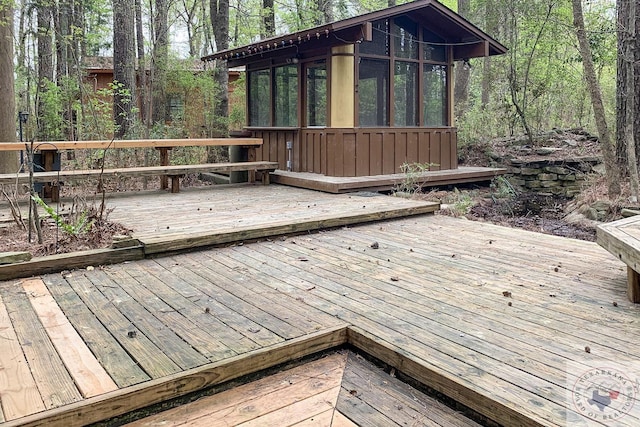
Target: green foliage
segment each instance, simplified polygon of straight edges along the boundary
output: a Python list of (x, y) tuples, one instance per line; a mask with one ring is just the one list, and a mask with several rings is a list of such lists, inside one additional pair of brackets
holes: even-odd
[(396, 193), (406, 195), (412, 195), (418, 192), (420, 192), (423, 185), (426, 180), (424, 173), (429, 171), (433, 167), (438, 165), (431, 163), (404, 163), (400, 166), (401, 173), (406, 174), (403, 180), (395, 186), (394, 191)]
[(506, 177), (500, 175), (493, 179), (490, 185), (491, 190), (491, 195), (493, 199), (513, 199), (517, 196), (519, 192), (513, 186)]
[(448, 207), (453, 216), (459, 217), (468, 214), (472, 207), (474, 206), (475, 202), (472, 196), (467, 192), (459, 192), (458, 188), (454, 188), (453, 197), (453, 203)]
[(76, 236), (84, 233), (90, 230), (93, 225), (93, 222), (89, 220), (89, 214), (85, 211), (81, 212), (76, 219), (72, 222), (67, 221), (63, 216), (57, 213), (55, 209), (48, 205), (37, 195), (33, 194), (31, 197), (38, 205), (42, 207), (49, 216), (55, 221), (56, 225), (69, 235)]
[(246, 94), (246, 73), (242, 73), (239, 79), (231, 85), (233, 90), (230, 96), (229, 103), (230, 107), (229, 118), (229, 130), (240, 130), (246, 125), (246, 110), (245, 106)]
[[(584, 127), (592, 131), (596, 128), (583, 75), (581, 58), (577, 50), (570, 2), (559, 2), (555, 0), (471, 0), (472, 11), (468, 18), (510, 49), (506, 55), (471, 60), (471, 74), (467, 107), (463, 115), (457, 118), (459, 145), (501, 136), (524, 133), (523, 123), (516, 110), (516, 103), (522, 111), (532, 133), (555, 128)], [(587, 31), (595, 57), (610, 123), (614, 123), (615, 102), (616, 44), (614, 3), (610, 1), (588, 2), (585, 12)], [(490, 100), (483, 104), (483, 90)]]
[(106, 2), (102, 0), (83, 0), (83, 4), (84, 12), (83, 16), (86, 27), (83, 29), (77, 29), (75, 30), (84, 34), (84, 41), (86, 45), (86, 50), (88, 55), (97, 56), (102, 52), (110, 48), (112, 42), (111, 31), (112, 27), (111, 24), (112, 6), (111, 2)]
[(40, 106), (38, 119), (39, 123), (39, 139), (46, 141), (54, 141), (63, 139), (64, 135), (63, 130), (63, 110), (64, 100), (63, 89), (50, 81), (44, 81), (43, 88), (38, 94), (40, 100), (39, 105)]
[[(87, 96), (85, 102), (84, 108), (79, 111), (80, 118), (79, 123), (80, 128), (79, 132), (83, 139), (108, 139), (113, 135), (116, 129), (113, 113), (113, 99), (116, 93), (121, 93), (126, 102), (131, 102), (130, 90), (124, 88), (122, 83), (115, 81), (110, 83), (108, 88), (100, 89), (95, 92), (95, 96)], [(85, 86), (85, 93), (90, 93), (91, 88)]]

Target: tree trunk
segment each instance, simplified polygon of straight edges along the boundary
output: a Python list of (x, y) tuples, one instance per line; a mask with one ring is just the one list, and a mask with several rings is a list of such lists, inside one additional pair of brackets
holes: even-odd
[(322, 15), (323, 23), (329, 23), (334, 21), (333, 6), (333, 0), (318, 0), (318, 8)]
[(116, 125), (115, 136), (121, 138), (127, 134), (134, 120), (132, 105), (135, 98), (136, 87), (135, 74), (135, 56), (134, 3), (129, 0), (113, 0), (113, 14), (114, 28), (113, 32), (114, 62), (114, 80), (118, 83), (114, 95), (114, 120)]
[(275, 35), (275, 19), (274, 4), (274, 0), (263, 0), (262, 4), (263, 8), (262, 13), (262, 25), (261, 38), (266, 38)]
[(68, 140), (75, 140), (75, 134), (72, 105), (74, 100), (70, 98), (72, 91), (66, 90), (72, 82), (69, 79), (73, 72), (78, 73), (79, 67), (76, 66), (73, 49), (73, 33), (71, 29), (73, 21), (73, 7), (70, 0), (59, 0), (55, 13), (56, 35), (55, 39), (56, 51), (56, 82), (59, 87), (63, 87), (63, 93), (70, 94), (62, 100), (67, 104), (62, 106), (63, 118), (63, 125), (62, 134)]
[(47, 91), (48, 84), (54, 80), (54, 71), (52, 34), (53, 30), (52, 21), (52, 11), (49, 0), (39, 0), (37, 3), (37, 22), (38, 28), (37, 39), (38, 61), (38, 81), (36, 113), (35, 115), (37, 130), (37, 138), (40, 140), (49, 140), (46, 130), (45, 124), (42, 120), (44, 107), (42, 94)]
[(602, 98), (601, 90), (598, 82), (590, 46), (585, 30), (582, 6), (582, 0), (572, 0), (573, 14), (573, 18), (579, 45), (578, 45), (582, 61), (584, 71), (584, 75), (590, 95), (599, 137), (600, 144), (604, 159), (607, 185), (610, 198), (616, 198), (620, 193), (620, 177), (618, 176), (615, 158), (615, 148), (613, 145), (610, 131), (607, 124), (605, 110)]
[(633, 122), (633, 137), (635, 141), (637, 158), (640, 144), (640, 97), (629, 97), (628, 83), (633, 82), (633, 87), (640, 88), (640, 74), (634, 65), (640, 61), (640, 40), (629, 37), (633, 27), (634, 34), (640, 33), (640, 23), (637, 19), (630, 21), (630, 16), (632, 9), (636, 11), (640, 8), (640, 0), (618, 0), (616, 4), (617, 8), (617, 30), (618, 41), (617, 74), (616, 117), (616, 129), (617, 161), (621, 176), (629, 174), (628, 166), (627, 133), (628, 129), (627, 122), (630, 118)]
[(57, 71), (56, 78), (57, 84), (61, 85), (65, 77), (68, 77), (69, 73), (69, 61), (70, 57), (69, 50), (69, 46), (71, 42), (70, 20), (72, 19), (71, 5), (69, 4), (69, 0), (59, 0), (55, 14), (55, 21), (56, 35), (55, 39), (56, 49), (56, 67)]
[[(216, 132), (220, 135), (228, 135), (228, 68), (226, 62), (220, 61), (216, 61), (215, 68), (215, 75), (217, 99), (214, 111), (216, 118)], [(229, 45), (229, 0), (210, 0), (210, 14), (216, 48), (217, 51), (226, 50)]]
[[(481, 86), (481, 103), (483, 109), (487, 107), (491, 99), (491, 84), (493, 80), (491, 63), (492, 59), (490, 56), (484, 58), (482, 67), (483, 66)], [(497, 11), (493, 4), (485, 3), (484, 7), (485, 23), (485, 30), (487, 33), (492, 35), (497, 33), (498, 28), (496, 15)]]
[[(456, 63), (455, 70), (454, 96), (455, 104), (454, 108), (456, 118), (462, 118), (467, 109), (469, 89), (470, 67), (463, 61), (459, 61)], [(468, 18), (471, 11), (470, 0), (458, 0), (458, 13), (463, 17)]]
[[(0, 3), (0, 99), (3, 99), (0, 103), (0, 142), (14, 142), (16, 139), (16, 117), (15, 104), (14, 81), (13, 42), (13, 8), (7, 2)], [(0, 152), (0, 173), (17, 173), (19, 166), (17, 152)]]
[[(147, 82), (146, 62), (144, 46), (144, 36), (142, 20), (142, 15), (141, 0), (135, 0), (135, 17), (136, 33), (137, 57), (138, 61), (137, 76), (139, 84), (138, 99), (136, 104), (139, 105), (141, 113), (141, 119), (146, 128), (148, 129), (150, 124), (148, 119), (149, 117), (150, 105), (147, 104), (147, 95), (148, 91)], [(148, 137), (147, 132), (145, 130), (145, 137)]]
[(637, 73), (635, 64), (637, 51), (636, 30), (636, 21), (637, 5), (635, 1), (631, 1), (629, 5), (626, 29), (626, 36), (628, 43), (625, 44), (625, 50), (622, 51), (624, 64), (626, 71), (626, 81), (624, 84), (625, 96), (627, 103), (627, 108), (625, 112), (625, 121), (624, 136), (626, 143), (627, 162), (630, 181), (632, 201), (637, 202), (640, 195), (638, 169), (636, 151), (636, 122), (638, 113), (637, 104), (637, 99), (635, 79)]
[(164, 124), (167, 118), (166, 95), (166, 85), (168, 62), (168, 47), (169, 39), (168, 16), (169, 2), (166, 0), (155, 0), (156, 12), (154, 18), (154, 38), (152, 62), (152, 71), (153, 79), (151, 80), (153, 101), (153, 122)]

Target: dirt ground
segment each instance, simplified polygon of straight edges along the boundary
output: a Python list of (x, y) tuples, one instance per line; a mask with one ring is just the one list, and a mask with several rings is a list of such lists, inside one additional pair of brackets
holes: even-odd
[(420, 196), (427, 200), (440, 200), (444, 207), (438, 213), (443, 215), (462, 216), (470, 220), (490, 222), (499, 225), (559, 236), (595, 242), (596, 232), (595, 224), (591, 222), (571, 223), (565, 220), (567, 213), (567, 206), (571, 203), (570, 199), (559, 197), (538, 195), (525, 193), (506, 198), (496, 198), (491, 187), (480, 187), (459, 189), (451, 198), (451, 192), (441, 191), (434, 191)]

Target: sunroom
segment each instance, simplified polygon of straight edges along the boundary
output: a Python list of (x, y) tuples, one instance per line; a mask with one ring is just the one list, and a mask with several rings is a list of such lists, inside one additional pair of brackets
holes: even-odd
[(256, 154), (256, 160), (277, 161), (283, 171), (312, 173), (332, 177), (362, 177), (400, 173), (403, 164), (418, 163), (430, 165), (431, 170), (457, 169), (457, 138), (453, 114), (453, 67), (455, 61), (506, 53), (506, 48), (476, 27), (437, 1), (419, 0), (413, 2), (295, 33), (271, 38), (246, 46), (218, 52), (202, 60), (226, 60), (229, 66), (245, 66), (247, 75), (247, 123), (245, 130), (255, 137), (263, 137), (264, 144)]

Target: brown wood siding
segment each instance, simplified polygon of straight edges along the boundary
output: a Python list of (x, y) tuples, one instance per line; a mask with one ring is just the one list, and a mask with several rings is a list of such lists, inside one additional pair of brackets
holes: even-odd
[(343, 150), (344, 176), (351, 177), (356, 176), (356, 133), (355, 132), (351, 133), (343, 133), (342, 135), (343, 141), (342, 139)]
[(430, 134), (430, 163), (432, 163), (431, 170), (442, 170), (443, 164), (441, 156), (441, 131), (436, 131)]
[(293, 130), (265, 129), (253, 130), (253, 136), (263, 138), (263, 146), (256, 148), (256, 160), (275, 161), (279, 163), (281, 169), (286, 170), (287, 162), (286, 141), (293, 141), (292, 164), (292, 171), (317, 173), (329, 176), (362, 176), (400, 173), (403, 163), (433, 163), (432, 170), (457, 169), (457, 137), (455, 128), (357, 128), (337, 129), (331, 128), (311, 129)]
[(395, 165), (395, 132), (383, 133), (383, 157), (382, 162), (383, 170), (383, 174), (391, 174), (396, 172)]
[(355, 176), (363, 176), (370, 175), (370, 166), (371, 146), (370, 141), (371, 135), (366, 135), (368, 136), (363, 138), (356, 134), (356, 165)]
[[(370, 167), (369, 171), (371, 175), (382, 175), (383, 142), (383, 135), (380, 133), (372, 133), (368, 135), (368, 137), (370, 146)], [(367, 135), (360, 135), (363, 137), (367, 136)]]
[(292, 163), (295, 164), (299, 162), (299, 152), (294, 148), (298, 145), (299, 133), (297, 130), (282, 129), (284, 130), (274, 129), (252, 129), (252, 137), (263, 138), (263, 145), (256, 149), (256, 160), (271, 161), (278, 162), (280, 170), (287, 170), (287, 156), (286, 141), (293, 141), (294, 149), (292, 155)]

